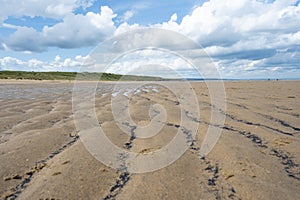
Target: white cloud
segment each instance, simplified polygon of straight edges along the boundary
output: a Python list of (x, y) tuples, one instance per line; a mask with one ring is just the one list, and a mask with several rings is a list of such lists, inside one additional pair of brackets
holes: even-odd
[[(155, 26), (179, 32), (195, 40), (205, 47), (206, 52), (213, 57), (222, 73), (227, 77), (234, 77), (254, 75), (266, 75), (267, 69), (277, 73), (286, 71), (287, 73), (300, 68), (300, 57), (297, 58), (290, 53), (286, 55), (285, 51), (289, 51), (298, 55), (300, 51), (300, 4), (295, 0), (255, 1), (256, 0), (210, 0), (200, 6), (195, 8), (191, 14), (184, 17), (181, 22), (177, 22), (176, 15), (172, 16), (169, 21)], [(292, 74), (288, 76), (296, 76)]]
[[(27, 63), (16, 58), (9, 57), (5, 57), (0, 59), (0, 68), (3, 70), (18, 70), (16, 69), (24, 70), (23, 68), (25, 67)], [(21, 68), (18, 68), (19, 67)]]
[(129, 10), (125, 12), (121, 19), (122, 21), (126, 22), (127, 21), (134, 16), (134, 12), (131, 10)]
[(97, 0), (76, 0), (75, 3), (76, 7), (83, 7), (81, 8), (85, 9), (92, 6)]
[[(93, 71), (122, 74), (142, 75), (168, 77), (166, 78), (198, 77), (202, 75), (198, 72), (208, 72), (205, 74), (201, 74), (207, 77), (214, 75), (209, 72), (208, 68), (210, 68), (209, 63), (206, 66), (203, 64), (197, 68), (194, 68), (190, 63), (183, 59), (179, 56), (167, 51), (165, 51), (154, 49), (140, 49), (132, 52), (128, 52), (115, 60), (109, 65), (104, 64), (97, 62), (97, 64), (92, 66), (92, 68), (83, 68), (82, 71), (86, 70)], [(95, 54), (91, 57), (96, 56)]]
[(116, 31), (115, 31), (114, 35), (117, 35), (131, 31), (136, 30), (142, 27), (138, 24), (134, 24), (130, 25), (126, 22), (123, 23), (117, 27)]
[(290, 52), (286, 52), (284, 53), (276, 54), (271, 57), (259, 59), (260, 60), (242, 59), (221, 59), (216, 62), (217, 67), (220, 72), (224, 78), (234, 78), (232, 77), (239, 78), (273, 78), (271, 77), (284, 78), (288, 77), (291, 78), (299, 78), (300, 74), (299, 68), (300, 58), (300, 53)]
[[(234, 75), (262, 73), (269, 69), (274, 72), (278, 73), (286, 70), (290, 72), (298, 68), (300, 61), (299, 55), (300, 49), (300, 4), (295, 0), (210, 0), (194, 8), (192, 12), (179, 20), (175, 12), (168, 21), (148, 26), (157, 27), (175, 31), (191, 38), (203, 46), (208, 53), (217, 63), (219, 70), (227, 76)], [(80, 7), (85, 8), (93, 4), (94, 0), (67, 0), (63, 2), (55, 0), (47, 0), (43, 1), (25, 0), (18, 1), (13, 0), (0, 8), (0, 21), (10, 16), (40, 16), (60, 19), (60, 22), (50, 27), (46, 26), (40, 31), (27, 27), (18, 27), (8, 24), (3, 25), (17, 30), (10, 37), (2, 39), (0, 48), (30, 52), (37, 52), (46, 51), (48, 47), (73, 48), (96, 45), (106, 38), (143, 27), (138, 24), (130, 24), (126, 22), (133, 16), (136, 11), (134, 7), (117, 18), (115, 13), (107, 6), (101, 7), (101, 13), (73, 14), (74, 9)], [(173, 37), (168, 35), (160, 37), (150, 41), (151, 45), (168, 43)], [(58, 56), (53, 62), (61, 63), (61, 66), (75, 66), (76, 58), (62, 60)], [(140, 46), (147, 42), (147, 36), (143, 38), (136, 38), (129, 43), (132, 45)], [(32, 67), (39, 66), (38, 61), (32, 61)], [(116, 28), (114, 20), (122, 23)], [(10, 62), (17, 62), (13, 58)], [(198, 52), (193, 52), (196, 57)]]
[[(299, 34), (300, 26), (298, 22), (300, 19), (300, 6), (292, 6), (296, 2), (291, 0), (288, 1), (278, 0), (272, 3), (252, 0), (211, 0), (195, 8), (191, 14), (184, 17), (181, 22), (177, 22), (178, 18), (176, 12), (171, 16), (169, 21), (157, 24), (151, 26), (177, 31), (193, 39), (209, 49), (214, 48), (224, 50), (233, 53), (245, 49), (250, 49), (279, 48), (294, 42), (299, 43)], [(31, 51), (45, 51), (47, 47), (52, 46), (63, 48), (74, 48), (94, 45), (111, 35), (115, 35), (140, 28), (140, 24), (129, 24), (125, 22), (115, 28), (113, 20), (116, 16), (109, 7), (103, 6), (100, 13), (89, 12), (85, 15), (69, 13), (63, 18), (62, 22), (58, 23), (51, 27), (45, 26), (41, 32), (23, 27), (18, 27), (16, 32), (9, 39), (6, 45), (14, 50), (22, 51), (26, 50)], [(133, 11), (126, 11), (123, 17), (125, 21), (133, 15)], [(30, 45), (26, 46), (25, 43), (30, 41)], [(34, 38), (35, 42), (31, 42)]]
[(34, 0), (11, 0), (8, 2), (2, 2), (0, 9), (0, 24), (6, 19), (10, 16), (17, 17), (28, 16), (32, 17), (39, 16), (57, 19), (59, 19), (64, 16), (73, 12), (77, 8), (81, 7), (84, 9), (92, 5), (95, 0), (63, 0), (65, 1), (57, 0), (38, 0), (40, 1)]
[(153, 26), (156, 27), (157, 27), (169, 30), (177, 31), (181, 28), (179, 28), (180, 25), (176, 22), (178, 17), (177, 18), (177, 14), (175, 12), (171, 17), (169, 21), (168, 22), (164, 22), (161, 24), (157, 24)]
[(85, 15), (77, 14), (69, 14), (63, 18), (62, 22), (58, 23), (51, 27), (45, 26), (41, 32), (39, 32), (33, 28), (23, 27), (18, 27), (15, 33), (14, 33), (8, 38), (6, 43), (8, 47), (13, 50), (20, 51), (29, 51), (38, 52), (45, 51), (49, 47), (72, 48), (95, 45), (101, 41), (108, 36), (113, 35), (115, 28), (114, 23), (112, 19), (116, 16), (110, 8), (106, 6), (103, 6), (100, 13), (89, 12)]
[(31, 51), (40, 52), (46, 50), (45, 46), (44, 46), (43, 42), (42, 34), (38, 32), (33, 28), (23, 27), (18, 27), (16, 31), (11, 35), (9, 36), (5, 42), (6, 46), (10, 49), (17, 51)]
[(11, 70), (32, 71), (77, 71), (82, 67), (87, 67), (94, 64), (94, 61), (91, 60), (90, 56), (85, 56), (79, 55), (74, 58), (67, 58), (63, 60), (61, 58), (58, 54), (52, 61), (48, 62), (36, 59), (31, 59), (27, 61), (26, 61), (11, 57), (5, 57), (0, 59), (0, 69), (3, 70)]
[[(261, 43), (257, 45), (264, 46), (272, 41), (274, 37), (276, 38), (283, 34), (290, 33), (294, 33), (300, 31), (300, 6), (295, 6), (296, 0), (277, 0), (272, 3), (268, 3), (252, 0), (211, 0), (200, 6), (195, 8), (191, 14), (184, 17), (180, 23), (176, 23), (176, 18), (173, 14), (169, 22), (160, 24), (160, 27), (176, 31), (188, 36), (197, 41), (204, 46), (210, 46), (214, 45), (221, 46), (230, 46), (238, 42), (249, 41), (255, 42), (259, 37)], [(258, 46), (252, 45), (254, 50)]]
[(56, 55), (54, 61), (56, 63), (60, 62), (61, 58), (59, 55)]
[(56, 46), (62, 48), (70, 48), (86, 46), (95, 45), (97, 44), (105, 38), (113, 34), (115, 30), (114, 22), (111, 20), (116, 16), (110, 8), (106, 6), (102, 6), (100, 14), (97, 13), (89, 12), (85, 15), (80, 15), (70, 14), (64, 18), (63, 22), (59, 23), (52, 27), (44, 27), (42, 34), (46, 42), (46, 46)]

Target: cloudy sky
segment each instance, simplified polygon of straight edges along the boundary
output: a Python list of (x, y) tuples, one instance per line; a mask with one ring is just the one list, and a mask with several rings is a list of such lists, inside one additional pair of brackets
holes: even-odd
[[(175, 31), (193, 40), (202, 46), (207, 54), (211, 57), (216, 67), (223, 78), (300, 78), (300, 0), (212, 0), (208, 1), (202, 0), (166, 0), (162, 1), (154, 0), (71, 0), (45, 0), (41, 1), (33, 0), (1, 0), (0, 15), (0, 70), (58, 71), (76, 71), (97, 45), (107, 39), (125, 32), (141, 28), (152, 27)], [(173, 62), (179, 64), (181, 68), (185, 66), (183, 62)], [(151, 66), (151, 62), (146, 64)]]

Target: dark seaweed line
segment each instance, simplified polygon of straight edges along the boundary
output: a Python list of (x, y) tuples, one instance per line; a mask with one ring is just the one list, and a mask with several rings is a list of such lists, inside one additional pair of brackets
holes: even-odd
[(288, 111), (292, 110), (292, 109), (281, 106), (276, 106), (274, 107), (280, 110), (283, 110)]
[(300, 114), (292, 113), (284, 112), (282, 111), (278, 111), (276, 112), (284, 114), (298, 118), (300, 118)]
[[(196, 144), (193, 142), (190, 146), (190, 150), (191, 150), (197, 153), (198, 157), (201, 161), (202, 162), (204, 162), (206, 166), (204, 169), (204, 170), (210, 174), (211, 174), (211, 177), (207, 180), (207, 184), (208, 186), (213, 188), (213, 190), (211, 192), (215, 195), (215, 199), (218, 200), (222, 199), (220, 192), (221, 191), (217, 188), (218, 184), (221, 180), (219, 180), (219, 167), (217, 162), (215, 165), (212, 165), (210, 161), (208, 161), (206, 157), (201, 156), (199, 151), (200, 149), (201, 148), (197, 147), (193, 144)], [(236, 196), (236, 191), (232, 185), (226, 181), (225, 181), (229, 186), (230, 194), (229, 192), (228, 198), (233, 199), (241, 199)], [(223, 186), (226, 184), (222, 183), (221, 182), (222, 188), (222, 192), (223, 190)]]
[[(205, 161), (205, 157), (201, 157), (199, 152), (200, 148), (195, 146), (195, 140), (192, 135), (190, 130), (189, 130), (186, 128), (181, 126), (181, 129), (186, 138), (186, 141), (189, 146), (189, 149), (197, 153), (198, 157), (202, 160), (200, 161), (204, 161), (207, 166), (204, 170), (208, 172), (209, 173), (213, 173), (213, 176), (207, 180), (209, 181), (207, 182), (208, 186), (216, 186), (216, 181), (218, 180), (219, 174), (218, 176), (219, 170), (218, 165), (215, 166), (217, 167), (212, 167), (212, 164), (211, 166), (210, 161)], [(218, 188), (217, 190), (216, 188), (213, 193), (214, 193), (216, 200), (217, 200), (221, 199)], [(188, 111), (186, 111), (185, 114), (186, 114), (189, 119), (191, 117), (189, 116), (188, 115)], [(196, 118), (191, 118), (194, 120), (192, 121), (197, 121)]]
[(290, 177), (295, 179), (300, 180), (300, 174), (298, 173), (293, 173), (291, 170), (291, 169), (300, 167), (299, 164), (295, 163), (289, 155), (288, 154), (290, 153), (285, 153), (279, 150), (277, 150), (273, 148), (272, 149), (267, 146), (260, 137), (250, 132), (242, 131), (237, 130), (231, 127), (225, 126), (219, 126), (210, 124), (207, 122), (203, 122), (204, 124), (209, 125), (215, 126), (223, 129), (238, 133), (249, 139), (259, 147), (267, 149), (271, 149), (269, 155), (274, 156), (280, 159), (281, 160), (281, 164), (284, 165), (284, 170), (287, 174)]
[[(278, 158), (280, 158), (282, 162), (280, 163), (284, 165), (284, 170), (287, 174), (289, 177), (294, 178), (300, 180), (300, 178), (295, 174), (288, 169), (290, 169), (299, 167), (299, 165), (294, 162), (291, 157), (288, 156), (288, 153), (284, 153), (280, 151), (275, 149), (271, 149), (271, 152), (270, 151), (269, 155), (275, 156)], [(263, 144), (262, 139), (256, 135), (249, 132), (235, 130), (235, 132), (237, 132), (242, 135), (250, 139), (251, 139), (251, 141), (255, 143), (260, 147), (268, 149), (270, 149), (266, 144)], [(283, 156), (277, 156), (278, 155), (273, 152), (281, 152)], [(282, 160), (282, 157), (283, 158), (285, 159)]]
[[(122, 190), (128, 181), (130, 180), (131, 176), (127, 169), (126, 164), (127, 155), (121, 154), (120, 156), (120, 160), (121, 160), (123, 164), (121, 165), (119, 170), (121, 173), (113, 186), (110, 188), (109, 193), (109, 194), (104, 197), (103, 200), (108, 200), (115, 199), (117, 196)], [(124, 144), (124, 147), (128, 150), (130, 150), (132, 147), (133, 143), (136, 138), (135, 131), (137, 127), (128, 123), (122, 123), (122, 124), (127, 126), (130, 128), (131, 132), (130, 138), (129, 141)], [(149, 101), (150, 99), (141, 95), (138, 96), (141, 97)], [(178, 106), (177, 102), (174, 103)], [(180, 126), (176, 125), (174, 126), (178, 127)], [(171, 125), (169, 124), (168, 124), (169, 126)], [(169, 99), (164, 99), (167, 100)]]
[[(130, 179), (131, 178), (131, 174), (129, 173), (127, 168), (126, 165), (126, 160), (128, 157), (128, 155), (123, 153), (119, 155), (121, 157), (119, 157), (121, 161), (121, 165), (118, 171), (121, 172), (119, 176), (114, 185), (110, 188), (109, 193), (109, 194), (104, 197), (103, 200), (109, 200), (116, 199), (117, 195), (119, 195), (122, 190), (127, 183)], [(124, 144), (124, 147), (129, 150), (132, 148), (133, 142), (136, 138), (135, 131), (137, 127), (129, 124), (130, 123), (123, 123), (123, 125), (125, 125), (129, 127), (131, 131), (131, 133), (129, 141)]]
[(259, 113), (257, 113), (257, 114), (262, 116), (270, 120), (278, 123), (285, 127), (287, 127), (293, 129), (295, 131), (300, 131), (300, 128), (295, 127), (280, 119), (276, 118), (272, 116)]
[(223, 114), (227, 116), (225, 117), (228, 117), (233, 120), (238, 122), (243, 123), (247, 125), (256, 126), (263, 127), (276, 132), (286, 135), (291, 136), (293, 136), (293, 134), (274, 128), (258, 123), (250, 122), (245, 120), (239, 119), (235, 117), (232, 115), (225, 113)]
[[(233, 128), (233, 127), (217, 125), (206, 122), (199, 120), (195, 117), (190, 116), (188, 111), (185, 111), (186, 116), (191, 120), (197, 122), (204, 123), (204, 124), (213, 126), (238, 133), (249, 139), (259, 147), (264, 148), (269, 148), (263, 141), (260, 137), (250, 132), (240, 131)], [(270, 154), (270, 155), (275, 156), (281, 160), (281, 164), (285, 165), (284, 166), (284, 170), (288, 175), (290, 177), (299, 180), (300, 178), (296, 176), (298, 174), (293, 174), (290, 169), (300, 166), (294, 162), (288, 155), (281, 152), (281, 154), (275, 154), (273, 149)], [(262, 126), (281, 133), (289, 135), (293, 135), (292, 134), (284, 132), (280, 130), (270, 127), (256, 123), (249, 122), (244, 120), (237, 119), (237, 118), (231, 115), (230, 115), (219, 109), (219, 111), (227, 117), (231, 118), (231, 119), (240, 123), (244, 123), (248, 125)], [(218, 179), (218, 167), (216, 166), (208, 166), (207, 170), (214, 173), (212, 178), (208, 180), (208, 184), (212, 186), (216, 184), (216, 182)], [(232, 190), (232, 194), (230, 194), (229, 198), (234, 198), (235, 189), (233, 187)], [(218, 193), (219, 192), (215, 193), (216, 199), (221, 199)], [(200, 148), (191, 147), (194, 151), (198, 151)], [(205, 157), (201, 157), (199, 158), (205, 159)], [(275, 152), (280, 152), (277, 150), (275, 150)]]
[(272, 149), (270, 153), (270, 155), (274, 156), (281, 160), (281, 164), (284, 165), (284, 170), (288, 175), (288, 176), (297, 180), (300, 180), (300, 170), (297, 171), (299, 172), (293, 173), (291, 170), (294, 168), (299, 168), (299, 164), (295, 163), (288, 154), (281, 151), (280, 150)]
[[(275, 156), (281, 160), (281, 164), (284, 165), (284, 170), (287, 174), (288, 176), (297, 180), (299, 180), (300, 178), (300, 174), (296, 173), (294, 173), (290, 170), (293, 168), (298, 168), (300, 164), (297, 164), (293, 161), (291, 157), (288, 156), (288, 153), (284, 153), (280, 151), (275, 149), (271, 149), (270, 155)], [(192, 120), (201, 122), (207, 125), (209, 125), (213, 126), (238, 133), (244, 136), (249, 139), (254, 143), (258, 145), (258, 147), (270, 149), (263, 141), (260, 137), (250, 132), (242, 131), (234, 129), (233, 127), (216, 125), (208, 123), (209, 122), (200, 121), (196, 119), (189, 116), (187, 110), (186, 113), (187, 117), (191, 119)], [(231, 119), (240, 123), (245, 123), (245, 121), (243, 120), (238, 119), (235, 117), (226, 113), (220, 109), (219, 110), (220, 112)], [(246, 122), (247, 125), (261, 125), (250, 122)], [(278, 153), (273, 153), (275, 152), (281, 152), (280, 156), (278, 156)], [(269, 128), (273, 129), (273, 128), (266, 126), (264, 127)], [(215, 106), (211, 105), (213, 108), (217, 108)]]
[[(220, 200), (225, 198), (225, 196), (220, 196), (225, 194), (220, 193), (220, 191), (224, 192), (224, 187), (227, 183), (228, 186), (229, 194), (226, 196), (231, 199), (236, 199), (240, 200), (242, 199), (237, 196), (235, 188), (229, 183), (225, 180), (223, 178), (223, 183), (221, 178), (220, 180), (219, 177), (219, 168), (220, 170), (218, 163), (217, 163), (213, 165), (210, 161), (203, 157), (201, 157), (199, 156), (206, 166), (204, 169), (211, 177), (209, 178), (207, 183), (210, 188), (211, 186), (211, 190), (208, 190), (214, 194), (216, 200)], [(220, 181), (221, 189), (222, 190), (218, 189), (218, 187), (219, 183)]]
[[(271, 149), (270, 155), (275, 156), (281, 159), (281, 164), (284, 165), (284, 170), (288, 175), (288, 176), (297, 180), (300, 180), (300, 174), (298, 173), (294, 173), (290, 170), (293, 168), (299, 168), (299, 164), (296, 164), (292, 159), (292, 158), (288, 156), (288, 153), (284, 153), (280, 151), (275, 149)], [(257, 135), (251, 134), (253, 133), (243, 131), (235, 130), (232, 128), (229, 129), (232, 131), (234, 131), (251, 139), (253, 143), (254, 142), (257, 143), (259, 147), (261, 147), (270, 149), (267, 145), (263, 144), (261, 138), (260, 139)], [(293, 136), (293, 134), (285, 132), (260, 124), (253, 123), (238, 119), (235, 117), (226, 113), (220, 109), (218, 110), (227, 117), (228, 117), (233, 120), (241, 123), (245, 123), (249, 125), (253, 125), (260, 126), (276, 131), (289, 136)], [(281, 156), (278, 156), (278, 154), (273, 152), (281, 152)], [(277, 121), (280, 123), (285, 124), (285, 122), (281, 121)], [(273, 120), (280, 120), (275, 118), (274, 118)], [(272, 118), (271, 116), (268, 117)]]
[(248, 139), (252, 140), (250, 141), (252, 142), (258, 146), (264, 148), (268, 148), (261, 138), (258, 136), (248, 131), (243, 131), (237, 130), (232, 127), (227, 126), (225, 125), (223, 126), (211, 124), (207, 122), (203, 122), (205, 121), (201, 122), (207, 125), (209, 125), (226, 130), (230, 131), (235, 132), (247, 138)]
[(240, 131), (228, 126), (224, 125), (223, 126), (221, 125), (213, 124), (203, 121), (199, 120), (195, 117), (190, 116), (188, 111), (185, 111), (185, 113), (188, 118), (189, 119), (195, 122), (202, 123), (204, 123), (206, 125), (215, 127), (226, 130), (237, 132), (242, 135), (246, 137), (259, 146), (262, 147), (266, 148), (266, 147), (265, 143), (264, 145), (261, 138), (256, 135), (251, 133), (251, 132)]
[[(30, 173), (27, 173), (27, 177), (23, 179), (23, 181), (13, 189), (16, 191), (10, 196), (8, 197), (12, 200), (16, 199), (27, 186), (30, 182), (32, 179), (34, 174), (38, 172), (37, 170), (32, 170), (34, 169), (30, 170)], [(74, 136), (72, 140), (66, 144), (61, 147), (57, 150), (52, 153), (46, 158), (37, 162), (36, 161), (36, 166), (39, 164), (46, 164), (46, 162), (53, 158), (57, 155), (63, 151), (67, 148), (73, 145), (79, 138), (79, 136), (77, 135), (75, 136)]]
[(221, 109), (217, 109), (214, 105), (210, 104), (212, 108), (214, 108), (218, 110), (220, 113), (233, 120), (237, 122), (243, 123), (247, 125), (262, 127), (266, 128), (273, 131), (278, 132), (278, 133), (290, 136), (295, 136), (291, 133), (287, 132), (274, 128), (268, 126), (263, 124), (247, 121), (248, 120), (239, 119), (234, 116), (227, 113)]
[(190, 121), (198, 122), (199, 124), (200, 120), (196, 117), (194, 117), (189, 114), (189, 111), (184, 111), (184, 112), (188, 119), (192, 120)]
[(236, 118), (236, 117), (227, 113), (221, 109), (219, 109), (214, 105), (211, 104), (207, 102), (200, 102), (207, 105), (217, 110), (222, 114), (231, 119), (237, 122), (243, 123), (247, 125), (254, 126), (264, 127), (264, 128), (277, 132), (281, 134), (291, 136), (295, 136), (291, 133), (287, 132), (274, 128), (267, 126), (263, 124), (251, 122), (246, 120)]
[(240, 108), (248, 110), (248, 107), (247, 107), (243, 105), (230, 102), (229, 103), (227, 99), (227, 103), (231, 104), (232, 105), (236, 106)]
[[(189, 130), (186, 128), (181, 126), (183, 133), (186, 137), (186, 141), (189, 146), (189, 148), (191, 151), (196, 152), (196, 153), (202, 162), (204, 161), (207, 166), (204, 170), (210, 173), (212, 173), (212, 177), (208, 179), (208, 183), (207, 181), (208, 186), (215, 187), (217, 186), (217, 182), (219, 177), (219, 168), (217, 163), (215, 166), (212, 165), (210, 161), (209, 161), (199, 153), (200, 148), (195, 146), (195, 140), (192, 135), (190, 130)], [(236, 192), (233, 186), (227, 182), (226, 183), (231, 186), (230, 193), (228, 196), (230, 199), (234, 199), (238, 197), (236, 197)], [(200, 120), (199, 120), (195, 117), (190, 116), (188, 111), (185, 111), (185, 113), (188, 118), (189, 119), (195, 122), (200, 123)], [(215, 190), (213, 192), (215, 196), (216, 200), (217, 200), (221, 199), (220, 192), (216, 187)], [(179, 126), (180, 125), (172, 124), (168, 124), (166, 125), (171, 125), (178, 128)]]
[(118, 180), (117, 179), (115, 185), (112, 186), (109, 191), (109, 194), (102, 199), (104, 200), (109, 200), (116, 199), (116, 196), (119, 194), (126, 184), (130, 179), (131, 176), (130, 173), (125, 171), (126, 172), (121, 173)]
[[(287, 174), (289, 177), (294, 178), (298, 180), (300, 180), (300, 174), (296, 174), (290, 171), (293, 168), (298, 168), (300, 167), (298, 163), (297, 165), (288, 154), (290, 153), (285, 153), (281, 151), (277, 150), (273, 148), (272, 149), (267, 146), (260, 137), (250, 132), (241, 131), (234, 129), (231, 127), (223, 126), (225, 127), (219, 127), (227, 130), (239, 133), (239, 134), (244, 136), (249, 139), (259, 147), (267, 149), (271, 149), (269, 155), (274, 156), (280, 159), (281, 160), (281, 164), (284, 165), (284, 170)], [(206, 124), (210, 124), (208, 123), (206, 122)]]
[(123, 125), (125, 125), (129, 127), (130, 129), (130, 135), (131, 133), (130, 138), (128, 143), (127, 141), (124, 145), (127, 150), (128, 148), (128, 150), (132, 148), (133, 141), (136, 139), (135, 131), (137, 127), (133, 125), (131, 125), (128, 123), (123, 123)]

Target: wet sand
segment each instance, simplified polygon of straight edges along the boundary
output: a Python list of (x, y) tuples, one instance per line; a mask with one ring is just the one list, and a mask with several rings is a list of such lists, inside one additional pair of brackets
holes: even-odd
[[(206, 85), (202, 82), (193, 82), (192, 86), (197, 95), (201, 114), (198, 119), (190, 119), (200, 125), (196, 137), (189, 145), (189, 149), (174, 163), (158, 171), (140, 174), (136, 174), (110, 168), (95, 159), (85, 148), (80, 140), (73, 120), (72, 105), (73, 82), (29, 81), (0, 81), (0, 92), (0, 195), (1, 199), (192, 199), (300, 199), (300, 81), (263, 81), (225, 82), (227, 101), (227, 111), (217, 110), (227, 118), (225, 124), (216, 128), (222, 129), (222, 134), (213, 150), (205, 157), (199, 156), (199, 150), (210, 121), (212, 107)], [(155, 87), (144, 88), (130, 96), (127, 90), (135, 83), (124, 83), (117, 91), (112, 91), (113, 83), (108, 83), (96, 96), (96, 111), (98, 120), (106, 135), (113, 143), (121, 148), (140, 153), (161, 148), (169, 142), (180, 128), (179, 106), (175, 96), (165, 88)], [(111, 111), (111, 98), (117, 98), (117, 96), (130, 97), (130, 110), (132, 119), (138, 124), (149, 123), (149, 108), (156, 103), (164, 105), (169, 114), (165, 124), (160, 133), (149, 139), (133, 138), (121, 131), (117, 126)]]

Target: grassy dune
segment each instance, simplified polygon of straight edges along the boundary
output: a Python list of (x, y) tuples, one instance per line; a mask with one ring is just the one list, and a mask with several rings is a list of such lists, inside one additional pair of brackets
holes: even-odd
[(73, 72), (36, 72), (16, 71), (0, 71), (0, 79), (15, 79), (20, 80), (24, 79), (29, 80), (73, 80), (77, 79), (78, 80), (91, 80), (116, 81), (120, 80), (129, 81), (154, 81), (165, 80), (165, 79), (158, 77), (143, 76), (123, 75), (107, 73), (85, 72), (81, 73)]

